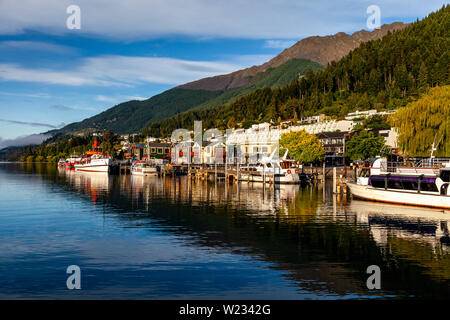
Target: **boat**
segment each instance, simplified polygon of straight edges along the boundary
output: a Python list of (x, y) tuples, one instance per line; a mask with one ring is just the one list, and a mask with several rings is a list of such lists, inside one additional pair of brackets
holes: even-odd
[(76, 155), (72, 155), (70, 158), (66, 159), (64, 165), (66, 169), (73, 169), (75, 167), (75, 163), (81, 161), (81, 157)]
[(416, 164), (392, 163), (388, 163), (387, 158), (377, 157), (371, 166), (362, 168), (356, 182), (346, 182), (351, 194), (355, 197), (367, 200), (408, 205), (439, 208), (444, 209), (450, 209), (450, 161), (447, 160), (439, 162), (431, 161), (422, 161)]
[(62, 157), (58, 162), (58, 168), (63, 168), (65, 165), (65, 161)]
[(279, 151), (276, 148), (269, 157), (264, 157), (256, 163), (240, 167), (240, 171), (242, 171), (239, 176), (239, 180), (254, 182), (271, 182), (283, 184), (298, 184), (302, 182), (299, 171), (299, 168), (295, 166), (295, 161), (287, 159), (288, 149), (282, 158), (274, 158), (275, 153)]
[(145, 176), (156, 176), (158, 175), (158, 171), (156, 166), (149, 162), (145, 161), (134, 161), (131, 167), (131, 173), (132, 175)]
[(86, 152), (81, 158), (76, 161), (74, 165), (75, 171), (90, 172), (104, 172), (108, 173), (113, 165), (112, 159), (100, 148), (98, 148), (98, 142), (94, 140), (94, 145), (92, 150)]

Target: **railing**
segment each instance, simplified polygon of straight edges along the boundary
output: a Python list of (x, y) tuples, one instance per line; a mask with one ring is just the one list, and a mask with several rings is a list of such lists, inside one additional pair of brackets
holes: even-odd
[(395, 162), (385, 161), (381, 162), (381, 168), (380, 168), (382, 172), (387, 172), (410, 173), (415, 173), (420, 174), (432, 172), (437, 173), (439, 172), (439, 168), (443, 167), (445, 163), (449, 163), (450, 159), (446, 158), (425, 158), (423, 159), (412, 159), (408, 161), (400, 162)]

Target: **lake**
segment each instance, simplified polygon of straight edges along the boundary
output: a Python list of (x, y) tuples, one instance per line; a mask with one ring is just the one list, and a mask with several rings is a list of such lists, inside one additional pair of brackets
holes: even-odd
[[(264, 188), (262, 184), (243, 182), (228, 186), (222, 181), (189, 181), (187, 177), (167, 178), (81, 173), (59, 169), (50, 164), (0, 163), (0, 299), (298, 299), (369, 299), (448, 298), (450, 294), (450, 212), (353, 200), (348, 196), (334, 196), (330, 187), (284, 185)], [(68, 290), (66, 268), (71, 265), (79, 266), (81, 273), (81, 290)], [(366, 271), (370, 265), (379, 266), (381, 273), (381, 289), (368, 289), (366, 282), (370, 275)]]

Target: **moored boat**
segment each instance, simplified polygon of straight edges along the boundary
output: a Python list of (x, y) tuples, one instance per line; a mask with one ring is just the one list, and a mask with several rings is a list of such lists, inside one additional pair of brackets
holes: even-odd
[(274, 154), (279, 151), (276, 148), (269, 157), (265, 157), (256, 163), (240, 167), (241, 173), (239, 179), (244, 181), (257, 182), (271, 182), (283, 184), (297, 184), (301, 183), (299, 168), (295, 166), (294, 161), (286, 159), (288, 151), (287, 149), (282, 159), (274, 158)]
[(71, 157), (65, 160), (65, 164), (64, 165), (66, 169), (73, 169), (75, 167), (75, 163), (81, 161), (81, 157), (76, 155), (72, 155)]
[(148, 162), (144, 161), (134, 161), (131, 167), (131, 173), (132, 175), (145, 176), (157, 176), (158, 172), (157, 167)]
[(76, 171), (91, 172), (104, 172), (108, 173), (111, 169), (113, 162), (111, 158), (100, 148), (98, 148), (98, 142), (95, 140), (93, 149), (85, 153), (79, 160), (75, 162), (74, 166)]
[(65, 165), (65, 161), (62, 157), (58, 162), (58, 168), (63, 168)]
[(401, 204), (450, 209), (450, 162), (444, 163), (440, 163), (434, 166), (428, 164), (415, 166), (389, 165), (386, 158), (377, 158), (371, 167), (362, 169), (356, 182), (346, 182), (353, 196), (368, 200)]

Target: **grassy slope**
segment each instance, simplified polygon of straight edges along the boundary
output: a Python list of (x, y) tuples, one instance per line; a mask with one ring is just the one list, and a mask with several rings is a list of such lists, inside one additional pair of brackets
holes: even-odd
[(258, 74), (258, 75), (250, 80), (250, 84), (246, 86), (230, 89), (224, 92), (220, 95), (211, 100), (207, 101), (195, 108), (197, 110), (205, 108), (210, 108), (230, 104), (238, 98), (243, 96), (259, 88), (268, 87), (274, 88), (280, 86), (286, 85), (301, 75), (304, 75), (310, 69), (314, 71), (325, 68), (323, 66), (313, 61), (302, 59), (293, 59), (276, 68), (270, 69), (263, 73)]

